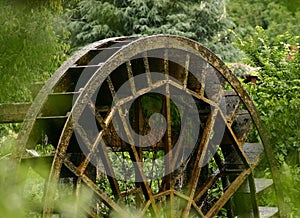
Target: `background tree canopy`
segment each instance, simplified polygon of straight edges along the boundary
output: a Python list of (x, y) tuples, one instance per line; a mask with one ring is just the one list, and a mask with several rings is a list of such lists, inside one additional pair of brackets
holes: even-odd
[(75, 9), (71, 11), (71, 20), (68, 27), (71, 33), (71, 47), (76, 48), (99, 39), (115, 36), (126, 35), (141, 35), (164, 34), (173, 34), (188, 37), (201, 42), (209, 47), (223, 58), (227, 60), (234, 59), (236, 49), (231, 46), (228, 37), (228, 29), (233, 27), (234, 25), (227, 15), (225, 2), (223, 0), (215, 1), (185, 1), (181, 0), (177, 1), (167, 0), (138, 0), (116, 1), (83, 0), (75, 4)]
[(254, 36), (255, 31), (255, 27), (260, 26), (266, 30), (266, 34), (270, 37), (271, 40), (278, 35), (283, 34), (288, 30), (290, 34), (295, 35), (299, 34), (299, 30), (300, 8), (300, 2), (293, 0), (274, 0), (276, 1), (260, 0), (261, 1), (253, 0), (248, 1), (242, 0), (230, 0), (227, 7), (229, 16), (234, 20), (232, 21), (236, 24), (235, 31), (244, 37), (248, 35)]

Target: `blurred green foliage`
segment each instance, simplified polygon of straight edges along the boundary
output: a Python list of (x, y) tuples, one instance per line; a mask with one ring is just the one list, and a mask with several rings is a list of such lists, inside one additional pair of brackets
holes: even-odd
[(0, 80), (1, 84), (0, 95), (0, 103), (6, 102), (31, 101), (30, 90), (30, 85), (36, 81), (43, 81), (49, 78), (62, 62), (65, 58), (65, 53), (68, 49), (68, 45), (62, 41), (63, 35), (59, 37), (53, 29), (59, 29), (60, 21), (55, 19), (54, 14), (46, 8), (35, 8), (27, 4), (16, 3), (5, 0), (0, 2), (0, 53), (1, 57), (0, 62)]
[(241, 37), (254, 36), (255, 34), (255, 30), (256, 26), (260, 26), (264, 29), (271, 40), (275, 39), (277, 35), (281, 35), (288, 31), (293, 35), (298, 35), (300, 30), (299, 22), (300, 16), (300, 2), (296, 0), (276, 0), (272, 1), (266, 0), (229, 0), (227, 9), (229, 15), (232, 19), (236, 26), (234, 30), (239, 33)]
[(16, 184), (16, 183), (13, 176), (7, 176), (7, 173), (8, 167), (11, 163), (12, 162), (2, 156), (1, 158), (0, 156), (0, 217), (10, 217), (19, 218), (24, 217), (25, 213), (24, 212), (24, 208), (25, 206), (22, 198), (20, 194), (22, 186), (20, 184)]

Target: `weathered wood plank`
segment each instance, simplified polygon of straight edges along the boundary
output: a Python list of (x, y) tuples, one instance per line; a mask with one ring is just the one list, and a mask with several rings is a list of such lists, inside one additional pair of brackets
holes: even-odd
[(273, 218), (278, 217), (278, 208), (276, 207), (259, 207), (260, 215), (261, 218)]
[(22, 122), (28, 110), (31, 105), (32, 104), (27, 102), (25, 103), (10, 103), (0, 104), (0, 123), (15, 123)]
[[(23, 122), (24, 119), (31, 104), (30, 102), (17, 102), (13, 103), (1, 103), (0, 106), (0, 124), (3, 123), (16, 123)], [(34, 99), (44, 84), (44, 82), (35, 82), (30, 86), (30, 90), (32, 98)]]

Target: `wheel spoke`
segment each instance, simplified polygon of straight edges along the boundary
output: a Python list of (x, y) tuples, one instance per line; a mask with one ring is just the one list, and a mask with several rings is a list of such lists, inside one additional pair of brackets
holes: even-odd
[(253, 211), (254, 217), (259, 217), (258, 204), (256, 196), (256, 191), (254, 179), (253, 173), (248, 177), (249, 183), (250, 191), (252, 207)]
[(187, 87), (188, 78), (189, 70), (190, 59), (190, 55), (188, 54), (186, 55), (185, 68), (185, 72), (183, 84), (183, 89), (186, 89)]
[[(173, 160), (171, 164), (172, 173), (176, 166), (176, 163), (178, 163), (178, 158), (180, 154), (181, 151), (182, 153), (184, 146), (184, 137), (179, 137), (179, 139), (177, 147), (173, 156), (172, 155), (172, 160)], [(188, 123), (188, 119), (184, 119), (183, 121), (182, 128), (183, 126), (182, 131), (186, 129)], [(185, 117), (186, 113), (186, 111), (184, 111), (182, 115), (182, 117)]]
[(242, 146), (238, 140), (234, 132), (230, 126), (230, 124), (226, 122), (226, 118), (221, 110), (219, 110), (219, 113), (221, 116), (226, 125), (227, 130), (229, 131), (230, 135), (232, 138), (234, 143), (233, 144), (237, 151), (239, 156), (243, 162), (246, 168), (250, 168), (251, 167), (250, 162), (245, 153), (243, 150)]
[[(174, 191), (173, 173), (174, 169), (172, 167), (172, 141), (171, 116), (171, 112), (170, 91), (170, 87), (168, 82), (166, 85), (165, 91), (165, 95), (163, 99), (163, 113), (164, 113), (167, 120), (167, 131), (164, 138), (165, 150), (165, 154), (167, 154), (168, 159), (166, 160), (165, 167), (166, 172), (165, 181), (166, 187), (164, 187), (168, 190), (171, 190), (170, 197), (170, 217), (174, 217), (174, 194), (173, 189)], [(168, 51), (166, 48), (164, 55), (164, 71), (167, 81), (169, 81), (169, 64), (168, 55)]]
[[(89, 152), (81, 163), (78, 168), (79, 173), (82, 175), (87, 167), (92, 157), (96, 155), (96, 150), (99, 149), (100, 157), (101, 160), (103, 164), (109, 181), (114, 195), (117, 199), (119, 199), (121, 195), (120, 190), (112, 165), (111, 161), (108, 154), (108, 151), (105, 144), (103, 140), (103, 135), (106, 129), (107, 129), (110, 122), (108, 121), (111, 119), (112, 115), (108, 115), (104, 121), (103, 123), (105, 124), (105, 129), (101, 130), (93, 144), (90, 143), (88, 139), (85, 135), (85, 132), (83, 128), (78, 124), (76, 129), (78, 134), (80, 135), (85, 144), (89, 149)], [(113, 109), (110, 114), (113, 113)]]
[(205, 88), (206, 82), (205, 84), (206, 76), (207, 72), (206, 71), (209, 67), (210, 66), (207, 62), (206, 64), (206, 67), (202, 74), (201, 80), (200, 82), (201, 86), (199, 94), (204, 97), (205, 92)]
[(68, 120), (66, 122), (64, 129), (65, 129), (63, 137), (60, 140), (58, 144), (56, 153), (54, 159), (46, 187), (43, 212), (43, 217), (46, 218), (51, 217), (52, 212), (54, 205), (55, 194), (57, 189), (57, 184), (59, 180), (60, 171), (69, 143), (70, 140), (73, 132), (73, 129), (72, 116), (69, 116)]
[(205, 216), (201, 210), (196, 204), (193, 200), (192, 205), (193, 205), (195, 209), (201, 217), (205, 217)]
[[(139, 154), (136, 148), (136, 146), (129, 128), (127, 121), (121, 108), (121, 106), (119, 106), (117, 110), (118, 110), (118, 114), (120, 118), (128, 140), (129, 141), (132, 154), (133, 161), (135, 162), (134, 165), (136, 173), (137, 178), (142, 181), (142, 183), (145, 196), (146, 194), (146, 199), (150, 199), (152, 207), (155, 213), (157, 213), (157, 208), (152, 194), (151, 189), (148, 184), (147, 181), (146, 177), (143, 171), (142, 164)], [(109, 83), (109, 88), (113, 97), (117, 97), (115, 95), (115, 90), (112, 82), (109, 76), (107, 79), (108, 85)]]
[(226, 114), (227, 121), (231, 127), (237, 115), (239, 109), (242, 104), (240, 97), (237, 94), (234, 90), (228, 90), (223, 94), (225, 94), (226, 104), (227, 109)]
[(205, 216), (208, 217), (214, 217), (220, 210), (229, 200), (247, 178), (251, 173), (251, 169), (247, 169), (240, 174), (238, 176), (231, 184), (228, 188), (213, 206), (208, 212)]
[(148, 86), (151, 87), (152, 85), (151, 75), (150, 72), (150, 68), (148, 59), (147, 52), (145, 52), (143, 56), (143, 61), (145, 69), (147, 80)]
[[(144, 126), (145, 119), (144, 119), (142, 103), (141, 98), (138, 98), (134, 109), (135, 117), (135, 131), (140, 135), (142, 135), (143, 134)], [(143, 206), (142, 205), (143, 200), (140, 192), (142, 187), (143, 187), (143, 183), (139, 182), (135, 182), (136, 190), (139, 190), (139, 192), (137, 192), (135, 197), (136, 199), (136, 203), (139, 208)], [(143, 152), (142, 149), (142, 141), (137, 141), (138, 146), (137, 149), (138, 155), (141, 161), (142, 161)], [(136, 180), (138, 179), (138, 175), (134, 175), (136, 176)], [(151, 183), (150, 186), (151, 188)]]
[(112, 98), (117, 98), (116, 93), (114, 87), (114, 86), (110, 77), (109, 75), (106, 79), (108, 86), (112, 96)]
[(117, 205), (115, 201), (114, 201), (104, 192), (88, 177), (84, 174), (80, 175), (80, 171), (78, 171), (77, 167), (70, 161), (67, 159), (64, 160), (64, 165), (72, 172), (76, 175), (76, 176), (81, 177), (82, 181), (90, 188), (110, 207), (120, 214), (126, 214), (128, 215), (126, 211), (125, 211), (118, 205)]
[(106, 126), (103, 118), (99, 112), (97, 111), (96, 107), (92, 101), (90, 101), (88, 105), (91, 110), (97, 121), (103, 130), (104, 129), (105, 129)]
[(221, 173), (220, 172), (216, 172), (216, 173), (211, 176), (211, 177), (207, 179), (206, 183), (200, 188), (199, 187), (199, 192), (195, 194), (194, 200), (195, 202), (199, 201), (202, 196), (210, 189), (208, 188), (211, 188), (213, 184), (215, 184), (216, 181), (221, 177)]
[(189, 194), (190, 198), (186, 206), (183, 211), (182, 216), (184, 217), (188, 217), (189, 213), (194, 197), (196, 190), (196, 189), (201, 172), (205, 159), (206, 154), (207, 152), (210, 139), (213, 132), (214, 123), (215, 123), (218, 111), (218, 108), (214, 108), (212, 112), (210, 114), (207, 121), (205, 129), (204, 129), (202, 138), (199, 146), (197, 155), (195, 160), (195, 164), (191, 174), (192, 176), (188, 186)]
[(133, 75), (131, 63), (132, 62), (128, 61), (126, 63), (127, 73), (128, 71), (128, 76), (130, 84), (132, 95), (135, 96), (136, 94), (136, 89), (134, 80)]
[(142, 164), (137, 150), (131, 133), (128, 126), (126, 119), (123, 115), (123, 112), (121, 108), (119, 106), (118, 110), (119, 118), (120, 116), (123, 126), (123, 127), (127, 136), (128, 141), (129, 141), (132, 154), (132, 157), (134, 162), (135, 171), (138, 177), (138, 179), (142, 181), (144, 193), (147, 200), (149, 199), (151, 202), (152, 207), (155, 213), (157, 214), (157, 209), (155, 201), (152, 194), (151, 189), (148, 184), (147, 181), (146, 177), (143, 171)]

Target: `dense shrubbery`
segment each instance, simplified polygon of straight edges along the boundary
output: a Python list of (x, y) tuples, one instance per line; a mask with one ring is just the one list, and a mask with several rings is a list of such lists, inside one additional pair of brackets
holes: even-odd
[(245, 52), (247, 59), (247, 63), (258, 69), (259, 82), (256, 84), (250, 84), (246, 87), (252, 98), (263, 120), (276, 156), (277, 161), (282, 173), (281, 175), (285, 197), (285, 201), (287, 204), (287, 212), (291, 217), (300, 215), (298, 198), (300, 191), (296, 184), (300, 181), (299, 171), (300, 157), (300, 118), (299, 114), (300, 110), (300, 79), (299, 72), (300, 66), (299, 37), (288, 34), (280, 35), (273, 39), (267, 37), (266, 32), (260, 27), (256, 27), (257, 31), (254, 36), (245, 41), (240, 39), (238, 46)]
[(270, 39), (266, 36), (265, 32), (262, 28), (258, 27), (255, 37), (252, 37), (246, 41), (240, 41), (239, 47), (244, 51), (247, 57), (247, 63), (258, 69), (258, 73), (259, 81), (256, 85), (252, 84), (248, 85), (248, 89), (261, 115), (267, 129), (273, 146), (277, 155), (277, 159), (282, 162), (285, 161), (294, 165), (300, 163), (296, 155), (300, 148), (300, 127), (299, 129), (300, 118), (298, 113), (300, 110), (300, 82), (299, 71), (300, 67), (299, 42), (299, 37), (294, 37), (288, 34), (277, 36), (273, 43), (270, 43)]

